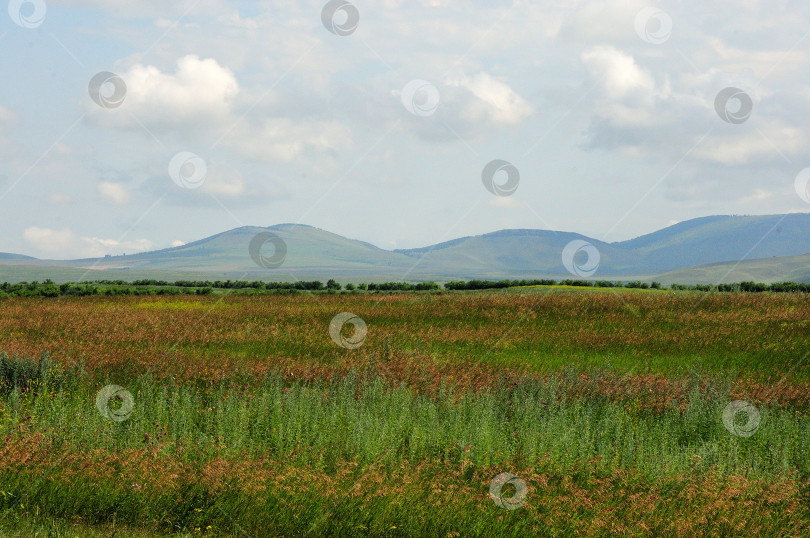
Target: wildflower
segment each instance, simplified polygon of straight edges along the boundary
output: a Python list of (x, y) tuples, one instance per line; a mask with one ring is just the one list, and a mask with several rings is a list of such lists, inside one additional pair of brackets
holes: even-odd
[(135, 489), (141, 489), (141, 485), (137, 483), (132, 483), (132, 488)]

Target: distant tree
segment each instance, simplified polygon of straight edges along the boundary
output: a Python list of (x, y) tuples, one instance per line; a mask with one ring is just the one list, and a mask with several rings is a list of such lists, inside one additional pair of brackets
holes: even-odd
[(355, 285), (351, 283), (347, 283), (345, 286), (345, 289), (349, 291), (353, 291), (356, 289)]
[(326, 288), (329, 290), (336, 290), (334, 291), (340, 290), (342, 286), (333, 279), (329, 279), (326, 284)]

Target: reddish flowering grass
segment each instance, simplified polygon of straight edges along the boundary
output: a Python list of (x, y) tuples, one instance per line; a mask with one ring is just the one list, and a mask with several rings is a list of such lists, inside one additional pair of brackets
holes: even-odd
[[(519, 536), (531, 531), (542, 534), (553, 531), (589, 536), (612, 535), (698, 535), (801, 536), (810, 531), (810, 513), (805, 500), (807, 485), (789, 477), (765, 481), (710, 472), (699, 476), (669, 476), (653, 483), (631, 470), (621, 469), (602, 475), (588, 464), (563, 468), (549, 460), (512, 468), (528, 486), (525, 502), (513, 513), (496, 507), (488, 495), (489, 483), (503, 468), (477, 468), (464, 461), (454, 467), (427, 462), (415, 464), (405, 461), (384, 466), (359, 467), (355, 462), (343, 462), (328, 471), (312, 466), (292, 466), (283, 460), (260, 458), (207, 458), (180, 450), (168, 455), (159, 448), (63, 453), (40, 435), (7, 441), (0, 458), (0, 474), (13, 470), (35, 483), (43, 472), (52, 474), (53, 488), (95, 484), (132, 507), (145, 506), (162, 496), (187, 502), (192, 490), (199, 505), (194, 516), (221, 529), (231, 521), (258, 533), (279, 529), (287, 518), (292, 528), (316, 528), (319, 521), (334, 525), (336, 518), (375, 513), (379, 524), (395, 524), (406, 534), (423, 535), (422, 518), (441, 518), (448, 513), (447, 523), (458, 527), (443, 529), (446, 535), (464, 534), (485, 520), (492, 530)], [(238, 504), (243, 510), (227, 512), (206, 505), (207, 499)], [(296, 520), (317, 502), (319, 515), (312, 524)], [(146, 526), (161, 524), (147, 518), (140, 523)], [(264, 514), (270, 505), (273, 514)]]
[[(180, 379), (216, 380), (238, 370), (257, 374), (278, 369), (289, 370), (297, 379), (338, 375), (351, 368), (370, 368), (428, 390), (444, 380), (480, 387), (507, 375), (556, 373), (568, 369), (605, 372), (598, 391), (620, 394), (647, 394), (660, 405), (682, 396), (681, 382), (695, 370), (703, 374), (720, 373), (734, 378), (733, 391), (761, 401), (779, 400), (799, 405), (807, 401), (810, 366), (810, 303), (804, 294), (717, 294), (701, 299), (697, 294), (581, 293), (536, 293), (405, 294), (281, 295), (205, 297), (145, 297), (34, 299), (0, 299), (0, 350), (37, 355), (44, 348), (63, 363), (82, 361), (91, 374), (134, 374), (150, 371), (156, 376), (174, 375)], [(340, 311), (350, 311), (365, 319), (370, 331), (361, 349), (347, 350), (336, 346), (328, 336), (328, 322)]]

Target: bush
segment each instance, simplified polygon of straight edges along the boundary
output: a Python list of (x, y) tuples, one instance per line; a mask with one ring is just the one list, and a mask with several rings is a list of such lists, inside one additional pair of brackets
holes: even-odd
[(633, 281), (625, 284), (626, 288), (647, 289), (650, 287), (649, 284), (640, 282), (641, 281)]
[(47, 351), (42, 351), (39, 360), (25, 357), (15, 353), (10, 358), (6, 352), (0, 352), (0, 393), (6, 394), (17, 388), (23, 391), (45, 388), (58, 389), (71, 376), (72, 372), (67, 374), (56, 361), (52, 361)]

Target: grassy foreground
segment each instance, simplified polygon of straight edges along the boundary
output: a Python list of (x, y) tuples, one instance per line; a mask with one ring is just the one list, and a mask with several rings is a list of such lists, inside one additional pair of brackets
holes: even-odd
[[(810, 420), (803, 350), (809, 349), (807, 296), (579, 293), (556, 292), (370, 296), (174, 298), (7, 299), (0, 301), (0, 336), (4, 350), (21, 352), (0, 362), (0, 534), (16, 536), (157, 535), (330, 536), (724, 535), (801, 536), (810, 533)], [(340, 311), (354, 311), (368, 324), (368, 336), (359, 349), (343, 349), (329, 338), (329, 320)], [(29, 358), (51, 349), (53, 359), (41, 363)]]

